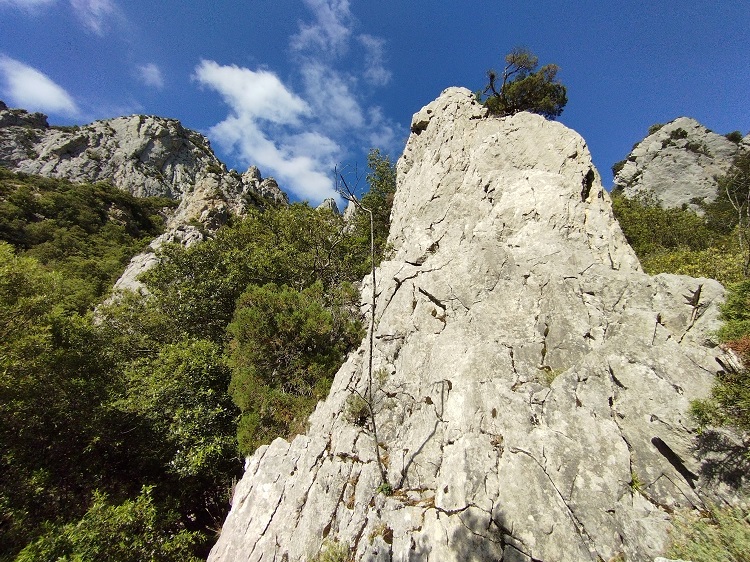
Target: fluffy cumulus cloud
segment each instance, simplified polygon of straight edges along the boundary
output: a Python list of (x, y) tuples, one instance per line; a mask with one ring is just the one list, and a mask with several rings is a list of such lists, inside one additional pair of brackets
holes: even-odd
[(2, 92), (12, 103), (26, 109), (67, 116), (76, 116), (80, 113), (74, 99), (60, 86), (43, 73), (21, 62), (0, 54), (0, 75), (3, 85)]
[(264, 70), (252, 70), (231, 65), (224, 66), (212, 61), (203, 60), (195, 69), (194, 79), (219, 93), (230, 108), (228, 117), (211, 128), (210, 134), (225, 150), (236, 151), (245, 163), (257, 165), (266, 173), (271, 172), (283, 186), (300, 198), (316, 202), (335, 195), (330, 177), (330, 171), (340, 151), (339, 145), (323, 134), (304, 129), (304, 124), (310, 116), (310, 106), (301, 98), (288, 89), (274, 73)]
[(148, 64), (139, 65), (136, 70), (139, 78), (142, 83), (148, 86), (160, 89), (164, 88), (164, 78), (161, 69), (154, 63), (146, 63)]
[[(393, 148), (396, 129), (377, 107), (369, 106), (361, 92), (362, 84), (381, 86), (390, 80), (390, 73), (385, 67), (385, 42), (375, 36), (354, 34), (357, 24), (351, 12), (349, 0), (304, 0), (312, 15), (311, 21), (299, 23), (298, 31), (289, 38), (297, 93), (272, 72), (231, 66), (222, 66), (212, 61), (203, 61), (195, 70), (194, 77), (200, 83), (218, 92), (230, 109), (228, 117), (210, 129), (209, 134), (225, 149), (238, 155), (246, 165), (258, 165), (264, 174), (274, 175), (284, 189), (301, 199), (306, 199), (315, 204), (328, 197), (338, 198), (335, 192), (332, 171), (337, 164), (361, 157), (362, 147), (378, 147), (389, 151)], [(365, 61), (364, 70), (359, 74), (340, 70), (345, 65), (351, 65), (351, 59)]]

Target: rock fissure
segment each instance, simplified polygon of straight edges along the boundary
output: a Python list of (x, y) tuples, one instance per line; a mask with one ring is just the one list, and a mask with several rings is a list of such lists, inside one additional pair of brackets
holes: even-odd
[[(520, 453), (529, 457), (539, 467), (546, 477), (565, 509), (565, 510), (578, 532), (579, 538), (594, 562), (598, 562), (599, 558), (593, 539), (586, 530), (584, 525), (577, 516), (560, 490), (552, 478), (547, 471), (545, 465), (538, 460), (532, 453), (518, 447), (513, 447), (508, 450), (512, 453)], [(543, 449), (541, 454), (545, 455)]]

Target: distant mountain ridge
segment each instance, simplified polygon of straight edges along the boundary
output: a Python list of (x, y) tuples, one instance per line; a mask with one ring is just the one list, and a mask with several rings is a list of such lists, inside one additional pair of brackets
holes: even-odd
[(207, 138), (195, 131), (185, 128), (178, 120), (146, 115), (134, 115), (97, 121), (81, 126), (60, 127), (50, 126), (44, 114), (9, 108), (0, 100), (0, 165), (16, 171), (79, 182), (109, 181), (118, 188), (137, 196), (164, 196), (181, 202), (167, 225), (172, 229), (196, 219), (209, 229), (218, 228), (232, 214), (242, 214), (248, 206), (257, 206), (264, 199), (285, 204), (288, 200), (273, 178), (263, 178), (254, 165), (243, 174), (230, 170), (216, 157)]
[(635, 145), (626, 160), (616, 165), (615, 188), (623, 189), (626, 196), (631, 198), (641, 194), (649, 194), (655, 196), (665, 208), (688, 206), (697, 210), (696, 201), (710, 202), (714, 200), (717, 188), (716, 177), (725, 174), (740, 151), (750, 150), (750, 134), (737, 142), (711, 131), (694, 119), (687, 117), (680, 117), (664, 125), (652, 127), (650, 134)]

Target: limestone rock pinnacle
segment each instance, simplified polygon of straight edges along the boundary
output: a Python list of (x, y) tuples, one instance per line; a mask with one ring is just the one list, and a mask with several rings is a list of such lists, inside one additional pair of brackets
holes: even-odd
[[(652, 560), (666, 548), (672, 510), (700, 503), (699, 494), (713, 494), (693, 445), (695, 431), (687, 412), (691, 399), (708, 396), (721, 351), (710, 343), (724, 289), (715, 281), (670, 275), (646, 276), (622, 235), (583, 138), (561, 124), (527, 112), (504, 118), (488, 117), (467, 89), (451, 88), (415, 115), (409, 140), (400, 160), (389, 242), (394, 254), (377, 269), (377, 301), (373, 312), (365, 279), (363, 311), (375, 315), (373, 365), (386, 374), (375, 409), (380, 443), (376, 445), (367, 423), (360, 425), (346, 416), (348, 397), (367, 386), (368, 341), (351, 354), (335, 377), (331, 393), (310, 418), (308, 434), (262, 446), (247, 460), (245, 475), (235, 489), (231, 511), (209, 561), (309, 560), (319, 552), (324, 539), (348, 545), (355, 560), (516, 560), (520, 561), (609, 560), (621, 555), (631, 561)], [(378, 445), (393, 495), (382, 495), (374, 447)], [(692, 306), (683, 298), (702, 283), (700, 302)]]

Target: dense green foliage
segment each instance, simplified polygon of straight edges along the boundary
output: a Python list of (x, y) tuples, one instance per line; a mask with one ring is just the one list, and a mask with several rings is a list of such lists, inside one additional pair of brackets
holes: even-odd
[(65, 291), (67, 308), (82, 312), (97, 301), (111, 286), (131, 257), (162, 231), (162, 220), (158, 213), (160, 208), (173, 205), (171, 201), (160, 198), (138, 199), (105, 183), (91, 184), (75, 184), (62, 180), (44, 178), (13, 172), (0, 168), (0, 239), (13, 245), (22, 256), (31, 257), (62, 274), (62, 282), (68, 286)]
[(716, 201), (707, 207), (707, 214), (708, 224), (717, 229), (724, 228), (726, 232), (731, 231), (740, 251), (743, 262), (743, 271), (744, 275), (750, 275), (750, 151), (744, 151), (739, 154), (726, 174), (718, 179), (718, 188)]
[(700, 217), (692, 210), (685, 208), (662, 209), (655, 200), (645, 197), (627, 198), (618, 190), (613, 190), (612, 195), (614, 213), (628, 241), (636, 253), (645, 271), (654, 274), (665, 272), (715, 278), (725, 284), (738, 281), (743, 278), (743, 262), (737, 247), (736, 239), (732, 236), (733, 228), (731, 224), (721, 223), (711, 219), (716, 213), (716, 205), (707, 205), (705, 218)]
[[(479, 97), (492, 114), (502, 116), (511, 115), (523, 111), (538, 113), (552, 120), (561, 114), (567, 102), (567, 92), (565, 86), (557, 80), (558, 66), (554, 64), (548, 64), (537, 70), (538, 58), (527, 49), (516, 48), (505, 57), (505, 65), (501, 77), (493, 70), (488, 71), (489, 83)], [(498, 78), (502, 79), (501, 85), (497, 85)], [(483, 95), (487, 95), (486, 99), (482, 100)]]
[(41, 537), (23, 549), (16, 558), (17, 562), (31, 562), (65, 560), (80, 562), (88, 561), (113, 560), (125, 562), (162, 561), (178, 560), (188, 562), (199, 562), (192, 552), (198, 538), (197, 533), (183, 530), (175, 513), (157, 509), (152, 498), (152, 488), (146, 486), (135, 500), (127, 500), (118, 505), (112, 505), (105, 494), (95, 493), (90, 507), (80, 521), (57, 526), (49, 526)]
[(304, 432), (304, 423), (317, 402), (327, 395), (332, 379), (346, 352), (361, 341), (362, 335), (357, 321), (344, 305), (354, 297), (352, 290), (338, 300), (337, 295), (325, 294), (320, 281), (301, 291), (273, 284), (249, 287), (239, 299), (233, 322), (229, 326), (230, 343), (229, 350), (233, 372), (230, 392), (243, 413), (237, 430), (241, 452), (248, 452), (280, 435), (284, 436)]
[[(386, 243), (390, 228), (390, 216), (395, 194), (396, 182), (396, 173), (395, 164), (386, 156), (376, 149), (368, 153), (368, 161), (369, 171), (366, 178), (370, 189), (361, 199), (362, 206), (372, 211), (374, 220), (374, 238), (376, 258), (376, 265), (387, 253)], [(355, 230), (360, 244), (369, 247), (369, 216), (365, 213), (358, 213), (355, 219)], [(361, 270), (363, 274), (369, 269), (369, 258), (365, 265), (365, 269)], [(365, 248), (358, 251), (366, 253)]]
[[(162, 250), (163, 261), (143, 278), (151, 296), (130, 294), (90, 312), (133, 253), (159, 229), (154, 210), (164, 202), (133, 201), (103, 185), (82, 186), (5, 173), (0, 230), (13, 244), (0, 244), (0, 560), (184, 560), (204, 556), (227, 512), (232, 480), (242, 472), (241, 454), (277, 437), (300, 431), (318, 399), (326, 395), (333, 375), (349, 350), (362, 338), (354, 286), (369, 269), (369, 222), (346, 225), (342, 217), (301, 204), (251, 211), (242, 219), (235, 219), (206, 242), (187, 248), (170, 244)], [(376, 227), (384, 248), (395, 180), (391, 163), (375, 151), (372, 156), (372, 190), (362, 198), (378, 210)], [(95, 268), (72, 268), (70, 260), (110, 262), (100, 289), (81, 288)], [(29, 224), (46, 221), (54, 235), (38, 240)]]

